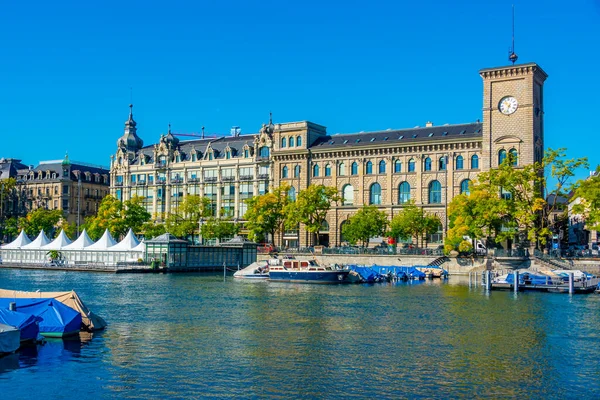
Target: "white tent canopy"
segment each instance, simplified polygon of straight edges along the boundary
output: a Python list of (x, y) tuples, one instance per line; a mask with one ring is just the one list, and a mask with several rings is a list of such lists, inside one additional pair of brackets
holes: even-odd
[(106, 250), (117, 244), (117, 243), (114, 239), (110, 233), (108, 229), (106, 229), (102, 237), (95, 243), (85, 248), (85, 250), (95, 251), (102, 250)]
[(64, 230), (61, 230), (58, 236), (51, 243), (46, 245), (42, 247), (42, 250), (60, 250), (66, 246), (72, 243), (70, 239), (68, 238), (64, 232)]
[(136, 237), (131, 228), (130, 228), (127, 234), (123, 240), (116, 245), (110, 248), (111, 251), (130, 251), (136, 247), (140, 244), (139, 240)]
[(2, 246), (2, 249), (17, 249), (30, 243), (31, 243), (31, 239), (27, 236), (23, 230), (22, 230), (18, 236), (13, 242), (6, 244)]
[(93, 240), (89, 237), (86, 230), (84, 229), (82, 233), (80, 234), (79, 238), (70, 244), (62, 248), (62, 250), (82, 250), (94, 244)]
[(46, 235), (42, 229), (41, 231), (34, 241), (26, 245), (21, 247), (21, 249), (31, 250), (40, 249), (44, 246), (50, 243), (51, 241)]
[(146, 246), (145, 241), (141, 241), (139, 244), (139, 245), (132, 249), (132, 251), (139, 252), (145, 252)]

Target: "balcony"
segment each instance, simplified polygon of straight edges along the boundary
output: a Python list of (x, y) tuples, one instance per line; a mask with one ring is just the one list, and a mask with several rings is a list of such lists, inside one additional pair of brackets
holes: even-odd
[(165, 184), (166, 182), (166, 178), (160, 178), (156, 180), (156, 183), (159, 184)]
[(181, 178), (173, 178), (172, 180), (171, 178), (171, 183), (174, 184), (181, 184), (183, 183), (183, 179)]
[(269, 174), (267, 173), (262, 173), (264, 174), (260, 174), (258, 175), (258, 179), (267, 179), (269, 178)]
[(136, 183), (135, 184), (135, 185), (140, 186), (146, 186), (146, 182), (145, 180), (141, 180)]
[(204, 180), (206, 182), (215, 182), (217, 181), (217, 177), (205, 177)]
[(233, 176), (223, 176), (222, 179), (222, 181), (231, 181), (235, 180), (235, 177)]
[(118, 187), (119, 187), (123, 186), (123, 182), (115, 182), (115, 186)]
[(188, 178), (188, 183), (199, 183), (200, 181), (200, 179), (195, 177), (193, 178)]
[(240, 178), (240, 180), (244, 181), (248, 181), (253, 180), (253, 175), (241, 175)]

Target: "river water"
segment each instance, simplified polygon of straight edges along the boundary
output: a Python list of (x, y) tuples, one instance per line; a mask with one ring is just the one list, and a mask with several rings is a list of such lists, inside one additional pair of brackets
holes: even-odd
[(453, 277), (447, 282), (433, 281), (418, 283), (331, 286), (239, 281), (216, 274), (123, 275), (50, 271), (0, 270), (0, 288), (49, 291), (76, 290), (87, 306), (107, 320), (109, 327), (103, 332), (74, 340), (54, 340), (0, 359), (0, 399), (85, 399), (286, 398), (600, 398), (600, 295), (570, 295), (562, 294), (487, 292), (480, 286), (469, 285), (468, 279)]

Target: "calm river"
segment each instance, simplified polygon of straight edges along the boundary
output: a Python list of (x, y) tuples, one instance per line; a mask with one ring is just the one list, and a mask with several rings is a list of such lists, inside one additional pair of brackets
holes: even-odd
[(67, 399), (290, 398), (600, 398), (600, 295), (578, 295), (496, 292), (487, 295), (481, 286), (471, 287), (465, 278), (452, 277), (449, 282), (429, 281), (423, 283), (330, 286), (236, 281), (218, 274), (122, 275), (90, 273), (0, 270), (0, 288), (51, 291), (75, 289), (90, 308), (106, 319), (109, 325), (105, 332), (75, 341), (52, 341), (0, 359), (0, 399)]

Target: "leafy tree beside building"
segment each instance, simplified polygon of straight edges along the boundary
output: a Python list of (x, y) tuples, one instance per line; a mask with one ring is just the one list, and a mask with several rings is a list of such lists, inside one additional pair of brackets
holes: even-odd
[(342, 234), (345, 240), (352, 244), (362, 243), (363, 248), (367, 246), (371, 238), (385, 235), (388, 222), (387, 214), (383, 211), (378, 210), (376, 206), (365, 206), (348, 219), (342, 226)]
[(392, 220), (390, 224), (390, 229), (389, 236), (405, 240), (410, 239), (416, 239), (416, 245), (419, 246), (420, 239), (423, 246), (426, 235), (430, 235), (436, 233), (440, 225), (440, 221), (438, 217), (434, 215), (426, 213), (423, 208), (417, 206), (412, 202), (406, 205)]
[(257, 242), (261, 242), (269, 239), (273, 241), (277, 232), (281, 232), (285, 223), (286, 213), (286, 207), (291, 201), (288, 194), (290, 186), (286, 184), (282, 184), (281, 186), (268, 193), (250, 198), (245, 201), (248, 207), (244, 217), (246, 221), (246, 227), (249, 231), (249, 238)]

